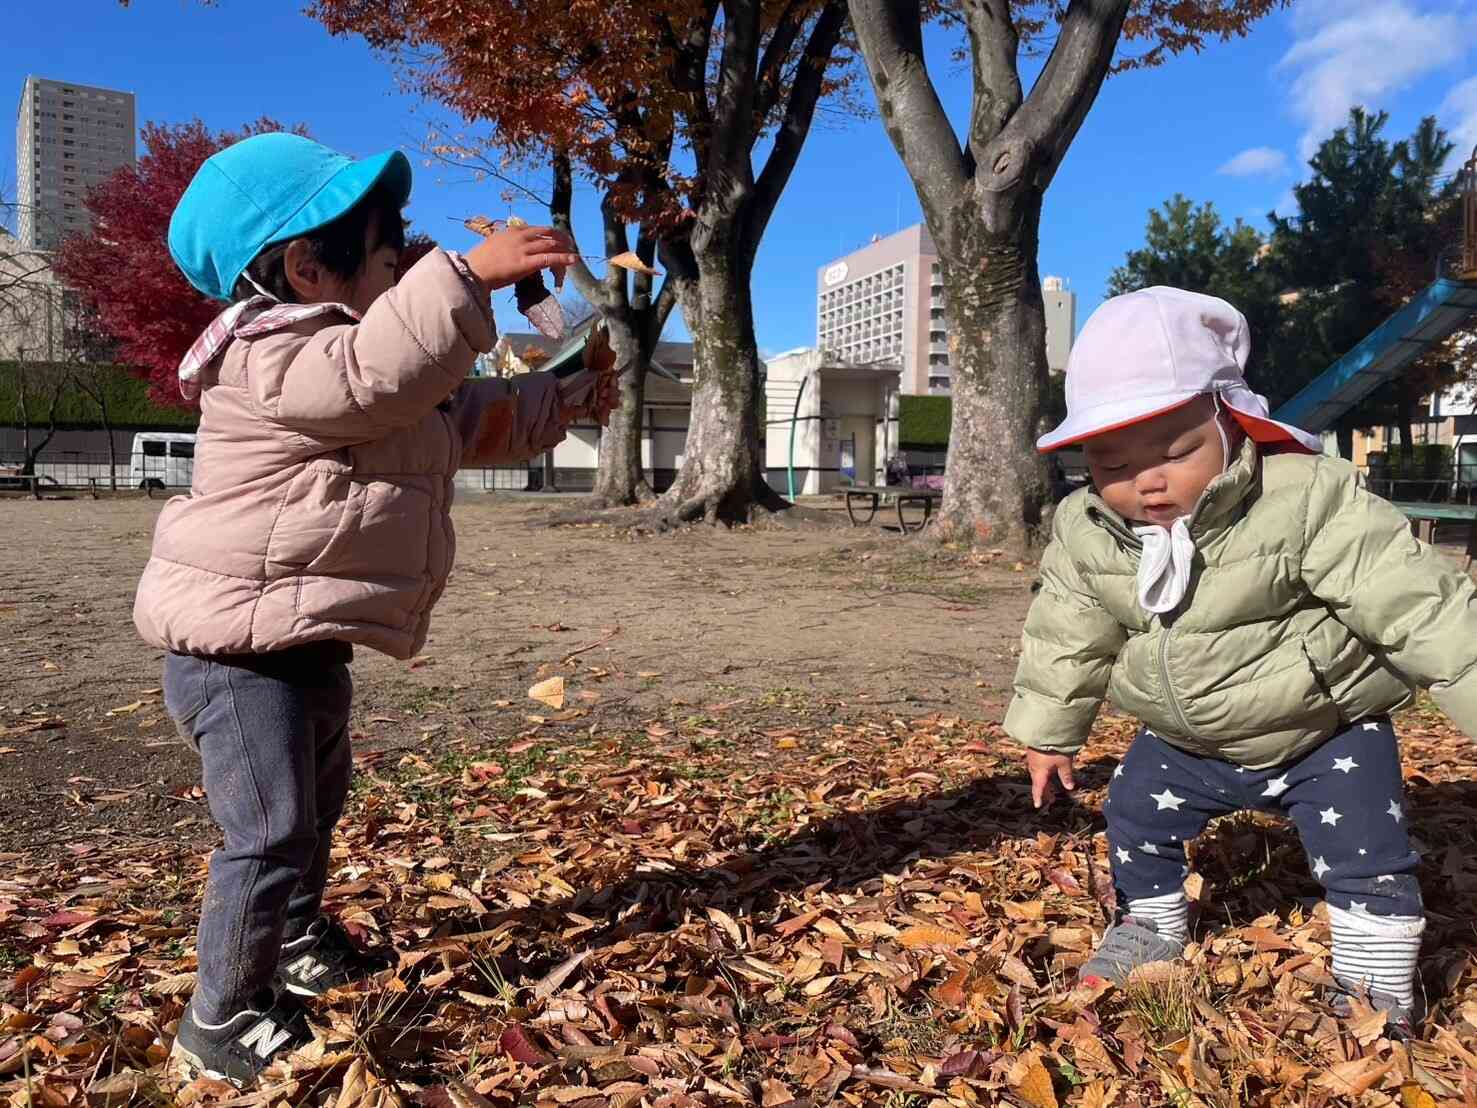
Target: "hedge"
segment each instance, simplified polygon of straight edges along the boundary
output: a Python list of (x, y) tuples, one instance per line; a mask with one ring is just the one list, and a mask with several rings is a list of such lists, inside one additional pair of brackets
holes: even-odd
[[(194, 431), (198, 424), (198, 412), (157, 406), (149, 399), (147, 382), (132, 375), (120, 367), (114, 372), (102, 375), (101, 380), (108, 402), (109, 423), (116, 429), (129, 428)], [(71, 430), (94, 430), (102, 427), (99, 408), (93, 399), (70, 384), (63, 394), (58, 410), (57, 428)], [(17, 426), (21, 424), (16, 362), (0, 360), (0, 426)], [(30, 418), (33, 426), (45, 421), (45, 402), (34, 387), (30, 391)], [(67, 367), (61, 364), (43, 365), (28, 363), (26, 371), (33, 382), (47, 372), (64, 372)]]
[(952, 415), (952, 398), (944, 396), (901, 395), (899, 399), (899, 441), (903, 446), (922, 449), (947, 447)]

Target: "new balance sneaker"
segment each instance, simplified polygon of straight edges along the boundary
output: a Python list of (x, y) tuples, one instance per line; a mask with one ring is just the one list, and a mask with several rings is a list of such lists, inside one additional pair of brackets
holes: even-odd
[(304, 1009), (295, 998), (279, 994), (271, 989), (263, 989), (253, 999), (250, 1007), (221, 1024), (204, 1023), (195, 1018), (193, 1002), (185, 1009), (171, 1053), (171, 1060), (187, 1081), (202, 1076), (224, 1081), (240, 1089), (253, 1084), (264, 1069), (273, 1062), (310, 1043), (313, 1037), (306, 1021)]
[(332, 989), (370, 976), (394, 965), (390, 958), (360, 950), (340, 924), (326, 916), (320, 916), (302, 937), (284, 944), (277, 970), (277, 980), (284, 989), (299, 996), (316, 997)]

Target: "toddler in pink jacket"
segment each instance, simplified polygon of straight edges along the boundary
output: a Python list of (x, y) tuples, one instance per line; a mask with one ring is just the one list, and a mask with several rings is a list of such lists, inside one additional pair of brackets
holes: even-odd
[(355, 162), (298, 135), (264, 133), (228, 147), (203, 164), (174, 213), (168, 238), (173, 258), (197, 289), (232, 305), (210, 325), (180, 366), (181, 388), (200, 399), (201, 416), (192, 489), (162, 511), (135, 603), (135, 623), (146, 642), (165, 650), (164, 695), (171, 716), (199, 752), (210, 809), (225, 840), (212, 857), (198, 934), (199, 978), (173, 1047), (179, 1068), (246, 1086), (275, 1058), (309, 1040), (298, 996), (314, 996), (377, 967), (320, 908), (333, 832), (349, 789), (352, 645), (363, 645), (403, 659), (418, 652), (453, 561), (452, 478), (461, 465), (515, 463), (555, 445), (576, 415), (606, 421), (616, 394), (610, 374), (528, 375), (515, 381), (467, 379), (475, 358), (494, 346), (489, 292), (543, 269), (575, 262), (568, 237), (550, 228), (526, 227), (493, 234), (462, 257), (435, 249), (395, 282), (412, 170), (398, 151)]

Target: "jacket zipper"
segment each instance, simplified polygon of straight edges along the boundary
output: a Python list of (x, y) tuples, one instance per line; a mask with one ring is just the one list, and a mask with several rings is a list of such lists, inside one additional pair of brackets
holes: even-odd
[(1187, 739), (1196, 739), (1171, 684), (1168, 660), (1169, 645), (1172, 627), (1161, 622), (1162, 637), (1159, 652), (1160, 675), (1165, 695), (1176, 719)]

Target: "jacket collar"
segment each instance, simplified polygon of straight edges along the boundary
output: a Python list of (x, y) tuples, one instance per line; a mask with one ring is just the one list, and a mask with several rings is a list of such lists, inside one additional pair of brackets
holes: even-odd
[(344, 304), (332, 302), (313, 304), (283, 304), (261, 294), (235, 303), (215, 317), (196, 340), (179, 365), (178, 378), (182, 395), (188, 400), (194, 400), (199, 395), (201, 373), (234, 337), (254, 337), (317, 316), (333, 313), (343, 314), (356, 323), (362, 318), (358, 312)]
[[(1240, 514), (1239, 510), (1259, 486), (1261, 469), (1259, 452), (1254, 441), (1247, 435), (1230, 467), (1207, 486), (1192, 512), (1189, 528), (1193, 537), (1200, 540), (1220, 534), (1233, 524)], [(1124, 544), (1139, 549), (1143, 544), (1129, 523), (1107, 505), (1094, 489), (1087, 492), (1087, 516), (1096, 524), (1105, 528)]]

